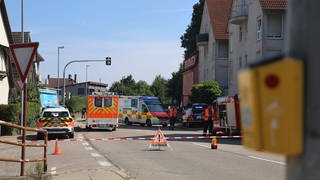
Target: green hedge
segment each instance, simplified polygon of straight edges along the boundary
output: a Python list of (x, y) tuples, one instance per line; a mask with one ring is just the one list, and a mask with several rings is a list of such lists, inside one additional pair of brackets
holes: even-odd
[[(15, 103), (17, 104), (1, 105), (0, 106), (0, 120), (6, 121), (6, 122), (20, 125), (20, 121), (21, 105), (20, 103)], [(36, 127), (37, 117), (39, 115), (40, 111), (40, 104), (38, 103), (32, 102), (28, 102), (27, 105), (27, 126), (30, 127)], [(14, 128), (10, 128), (2, 126), (1, 129), (1, 135), (12, 135), (18, 132), (18, 130)]]
[[(10, 104), (8, 105), (0, 105), (0, 120), (5, 121), (9, 123), (19, 124), (19, 118), (20, 120), (19, 116), (20, 108), (18, 104)], [(11, 135), (13, 134), (18, 131), (15, 129), (2, 126), (1, 127), (1, 133), (0, 135)]]
[(66, 105), (72, 114), (73, 113), (81, 112), (82, 108), (86, 107), (87, 99), (86, 97), (82, 96), (71, 96), (71, 99), (66, 100)]

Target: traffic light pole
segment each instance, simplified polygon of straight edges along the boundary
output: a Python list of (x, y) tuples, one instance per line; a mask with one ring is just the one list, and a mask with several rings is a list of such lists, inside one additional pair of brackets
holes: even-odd
[(319, 69), (320, 65), (319, 56), (320, 28), (320, 23), (318, 19), (320, 13), (319, 9), (320, 5), (320, 0), (289, 0), (288, 17), (288, 22), (287, 26), (288, 32), (288, 40), (286, 46), (286, 51), (289, 56), (294, 57), (302, 58), (304, 65), (304, 113), (303, 122), (304, 120), (304, 134), (303, 155), (287, 158), (287, 179), (294, 180), (307, 179), (305, 180), (320, 179), (320, 173), (319, 169), (320, 165), (320, 120), (319, 122), (320, 114), (320, 85), (319, 81), (320, 73)]
[(106, 64), (107, 66), (111, 65), (111, 57), (108, 57), (104, 60), (77, 60), (69, 61), (65, 66), (63, 72), (63, 91), (62, 95), (63, 99), (63, 104), (65, 107), (65, 71), (68, 65), (73, 64), (71, 63), (82, 62), (99, 62), (103, 61), (107, 63)]

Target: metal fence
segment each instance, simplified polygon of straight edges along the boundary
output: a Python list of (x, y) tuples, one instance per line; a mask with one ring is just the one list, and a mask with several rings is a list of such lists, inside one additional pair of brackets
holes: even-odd
[[(28, 162), (36, 162), (43, 161), (43, 171), (46, 172), (47, 172), (47, 154), (48, 138), (48, 134), (46, 130), (42, 130), (34, 128), (23, 127), (15, 124), (5, 122), (0, 120), (0, 127), (3, 126), (11, 127), (12, 128), (16, 128), (25, 131), (30, 131), (42, 133), (44, 134), (44, 144), (26, 144), (26, 137), (22, 137), (22, 142), (16, 142), (8, 141), (0, 139), (0, 143), (8, 144), (22, 147), (21, 153), (21, 157), (20, 159), (16, 159), (10, 158), (0, 157), (0, 161), (14, 162), (21, 163), (20, 176), (24, 176), (25, 174), (25, 163)], [(37, 159), (26, 159), (25, 156), (25, 151), (26, 147), (43, 147), (44, 149), (44, 153), (43, 158)], [(23, 133), (24, 135), (27, 133)]]

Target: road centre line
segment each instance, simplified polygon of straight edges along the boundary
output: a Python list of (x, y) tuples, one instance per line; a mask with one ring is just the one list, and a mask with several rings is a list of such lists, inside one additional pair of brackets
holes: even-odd
[(250, 158), (260, 160), (274, 163), (282, 165), (286, 165), (286, 163), (272, 160), (262, 158), (254, 156), (247, 156)]
[(192, 144), (203, 147), (208, 148), (212, 148), (208, 145), (205, 145), (197, 143), (195, 143), (193, 142)]
[[(254, 156), (246, 156), (253, 159), (255, 159), (260, 160), (268, 162), (270, 162), (282, 165), (286, 165), (286, 163), (278, 161), (271, 160), (267, 159)], [(195, 143), (193, 142), (192, 144), (203, 147), (208, 148), (212, 148), (208, 145), (205, 145), (197, 143)]]

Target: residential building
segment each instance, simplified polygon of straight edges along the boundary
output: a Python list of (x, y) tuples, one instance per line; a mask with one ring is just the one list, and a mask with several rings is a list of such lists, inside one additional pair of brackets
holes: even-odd
[(232, 9), (230, 16), (229, 25), (229, 82), (228, 86), (230, 95), (238, 94), (237, 74), (240, 69), (246, 67), (248, 63), (256, 61), (264, 57), (276, 56), (284, 52), (284, 41), (286, 40), (285, 31), (285, 15), (287, 4), (287, 0), (233, 0)]
[(187, 106), (189, 103), (189, 97), (191, 94), (192, 85), (195, 84), (199, 83), (199, 79), (198, 74), (199, 74), (198, 65), (198, 52), (195, 52), (190, 58), (186, 59), (183, 63), (183, 96), (182, 100), (183, 106)]
[(197, 38), (197, 42), (199, 54), (199, 81), (200, 83), (207, 80), (213, 80), (218, 82), (222, 91), (226, 95), (228, 91), (228, 57), (229, 39), (227, 30), (228, 24), (229, 15), (231, 10), (232, 0), (206, 0), (205, 3), (201, 22), (200, 33)]
[(11, 37), (11, 30), (8, 18), (5, 4), (4, 0), (0, 0), (0, 95), (0, 104), (8, 104), (9, 92), (10, 84), (13, 84), (9, 77), (10, 77), (9, 69), (10, 67), (10, 53), (9, 46), (13, 41)]
[[(59, 87), (62, 88), (64, 83), (63, 82), (63, 78), (53, 78), (49, 76), (51, 75), (48, 75), (46, 83), (46, 86), (50, 88), (54, 88), (57, 89), (59, 84)], [(77, 83), (77, 75), (75, 74), (73, 79), (72, 80), (72, 75), (69, 74), (68, 77), (65, 77), (65, 84), (66, 86), (73, 85)]]
[(107, 92), (107, 87), (108, 85), (103, 83), (97, 82), (88, 81), (88, 82), (79, 83), (75, 84), (67, 85), (65, 87), (66, 95), (68, 96), (69, 94), (73, 96), (82, 96), (91, 95), (95, 93), (102, 93), (102, 94)]

